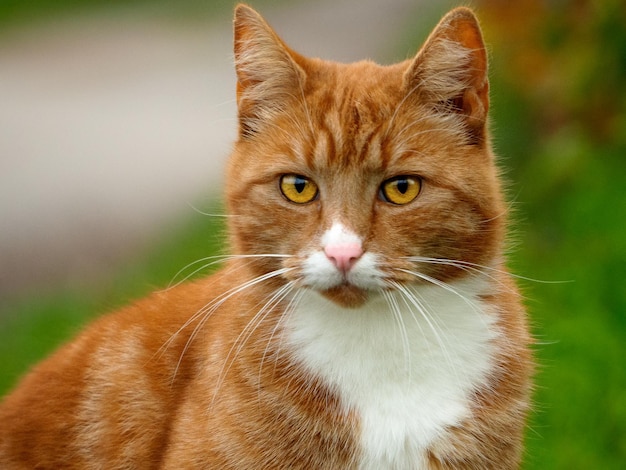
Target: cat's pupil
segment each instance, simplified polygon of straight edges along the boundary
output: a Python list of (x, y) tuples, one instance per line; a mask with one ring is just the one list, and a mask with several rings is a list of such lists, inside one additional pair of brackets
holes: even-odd
[(401, 194), (405, 194), (407, 191), (409, 187), (409, 184), (407, 180), (403, 179), (396, 181), (396, 187), (399, 193), (400, 192)]
[(298, 177), (295, 178), (294, 186), (296, 190), (298, 193), (302, 193), (305, 189), (307, 182), (305, 179)]

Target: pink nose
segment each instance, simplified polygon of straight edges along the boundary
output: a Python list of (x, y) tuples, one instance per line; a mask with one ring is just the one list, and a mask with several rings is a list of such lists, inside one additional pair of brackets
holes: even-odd
[(348, 244), (331, 244), (325, 247), (324, 251), (328, 259), (344, 274), (348, 272), (363, 254), (362, 248), (359, 243), (352, 243)]

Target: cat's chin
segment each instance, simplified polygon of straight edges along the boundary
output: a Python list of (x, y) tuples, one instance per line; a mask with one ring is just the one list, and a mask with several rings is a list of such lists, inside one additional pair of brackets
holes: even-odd
[(365, 304), (369, 297), (369, 292), (356, 286), (349, 284), (344, 284), (337, 286), (321, 292), (321, 294), (333, 302), (344, 308), (357, 308)]

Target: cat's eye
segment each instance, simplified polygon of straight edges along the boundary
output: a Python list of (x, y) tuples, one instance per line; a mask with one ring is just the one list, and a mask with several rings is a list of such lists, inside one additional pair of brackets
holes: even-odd
[(311, 202), (317, 197), (318, 191), (317, 185), (311, 180), (303, 176), (294, 174), (288, 174), (282, 176), (280, 180), (280, 189), (283, 195), (290, 201), (299, 204), (303, 204)]
[(382, 183), (381, 190), (381, 197), (386, 201), (398, 205), (404, 205), (410, 203), (419, 195), (421, 188), (421, 181), (419, 178), (411, 176), (397, 176)]

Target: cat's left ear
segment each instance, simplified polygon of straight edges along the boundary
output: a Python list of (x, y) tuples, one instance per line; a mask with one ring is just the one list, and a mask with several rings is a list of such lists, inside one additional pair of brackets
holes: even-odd
[(289, 49), (274, 31), (256, 11), (246, 5), (240, 4), (235, 8), (234, 27), (234, 49), (237, 78), (237, 99), (241, 137), (247, 137), (253, 135), (258, 131), (263, 122), (269, 119), (278, 111), (285, 108), (290, 98), (295, 95), (305, 77), (305, 73), (295, 60), (297, 54)]
[(456, 113), (463, 117), (467, 128), (475, 142), (482, 142), (485, 136), (485, 130), (489, 101), (488, 63), (486, 51), (478, 21), (471, 10), (464, 7), (453, 9), (445, 16), (431, 34), (405, 73), (404, 79), (407, 92), (417, 93), (422, 101), (430, 102), (439, 110)]

